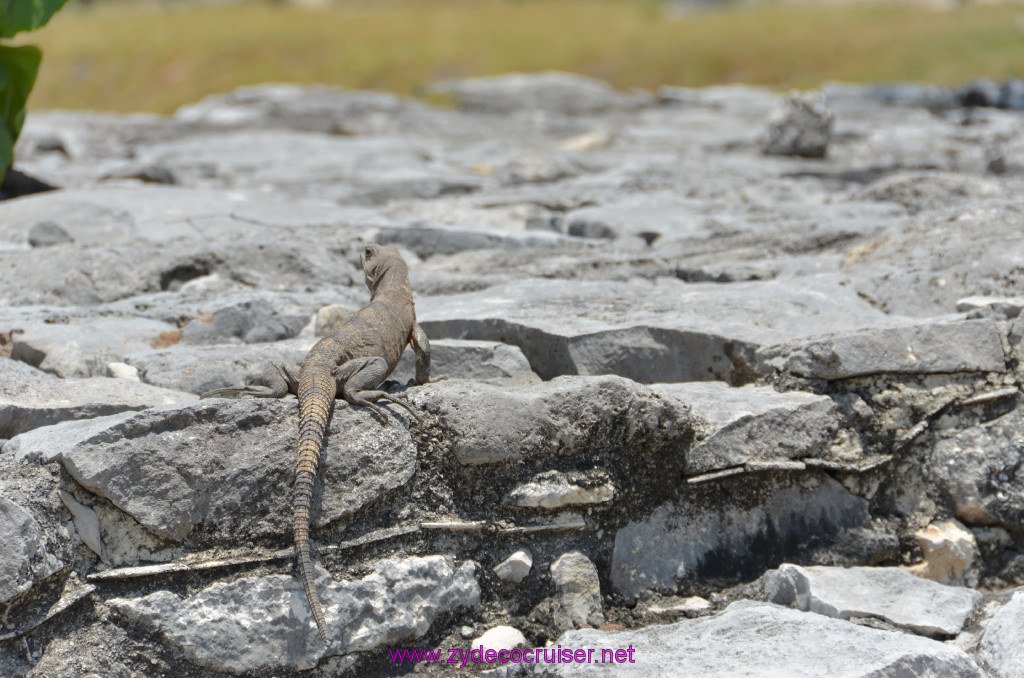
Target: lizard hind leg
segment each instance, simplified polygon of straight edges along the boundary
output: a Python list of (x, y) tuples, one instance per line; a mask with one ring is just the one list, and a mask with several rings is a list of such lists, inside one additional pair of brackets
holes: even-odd
[(375, 402), (382, 399), (403, 406), (418, 423), (419, 417), (408, 403), (377, 388), (385, 379), (389, 371), (387, 363), (382, 357), (374, 358), (355, 358), (344, 363), (335, 370), (334, 375), (338, 382), (338, 391), (349, 405), (367, 407), (386, 423), (386, 411)]
[(213, 397), (235, 396), (259, 398), (283, 398), (290, 393), (297, 393), (297, 379), (287, 367), (276, 363), (269, 363), (265, 366), (260, 378), (261, 384), (217, 389), (200, 395), (202, 399)]

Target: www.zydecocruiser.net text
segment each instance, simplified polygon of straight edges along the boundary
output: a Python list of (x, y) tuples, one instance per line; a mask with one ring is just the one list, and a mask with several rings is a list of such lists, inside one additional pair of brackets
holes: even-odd
[(464, 667), (469, 664), (522, 663), (548, 663), (613, 664), (636, 663), (634, 656), (635, 649), (630, 645), (625, 648), (613, 649), (569, 649), (560, 645), (544, 648), (521, 648), (494, 650), (480, 647), (461, 649), (454, 648), (429, 650), (423, 649), (387, 649), (392, 663), (424, 663), (451, 664)]

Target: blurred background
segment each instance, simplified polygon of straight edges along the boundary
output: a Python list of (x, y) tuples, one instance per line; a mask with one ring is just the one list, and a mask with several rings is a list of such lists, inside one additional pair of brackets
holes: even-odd
[(447, 78), (559, 69), (594, 76), (622, 89), (743, 83), (780, 87), (816, 87), (827, 81), (925, 81), (952, 86), (983, 76), (999, 79), (1024, 75), (1024, 4), (997, 1), (893, 0), (884, 3), (847, 0), (322, 0), (197, 1), (191, 0), (71, 0), (45, 27), (18, 40), (42, 46), (44, 56), (29, 110), (58, 108), (169, 113), (208, 94), (264, 82), (319, 83), (359, 89), (378, 89), (419, 96), (428, 83)]

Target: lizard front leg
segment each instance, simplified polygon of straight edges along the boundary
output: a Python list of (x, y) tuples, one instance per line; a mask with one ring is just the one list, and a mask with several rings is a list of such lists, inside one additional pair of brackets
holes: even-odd
[(386, 411), (376, 404), (377, 400), (383, 399), (404, 407), (415, 420), (419, 422), (419, 416), (407, 402), (377, 388), (387, 376), (388, 370), (387, 362), (381, 357), (363, 357), (349, 360), (335, 369), (334, 374), (338, 384), (338, 390), (346, 402), (354, 406), (361, 406), (369, 408), (386, 423)]
[(297, 394), (298, 380), (288, 367), (274, 362), (268, 364), (264, 367), (260, 380), (263, 384), (218, 389), (201, 395), (200, 398), (231, 396), (245, 396), (259, 398), (283, 398), (290, 393)]
[(424, 331), (417, 322), (413, 327), (410, 338), (410, 342), (415, 354), (415, 378), (414, 385), (422, 385), (428, 383), (430, 379), (431, 356), (429, 339)]

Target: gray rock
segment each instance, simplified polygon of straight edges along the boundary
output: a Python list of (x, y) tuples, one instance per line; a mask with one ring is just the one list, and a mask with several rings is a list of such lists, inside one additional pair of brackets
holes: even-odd
[(250, 302), (246, 302), (217, 310), (209, 318), (197, 318), (185, 325), (181, 332), (182, 341), (193, 344), (208, 344), (221, 343), (232, 340), (240, 340), (245, 343), (265, 343), (294, 338), (308, 321), (308, 317), (304, 316), (279, 314), (267, 301), (260, 299)]
[[(562, 648), (586, 648), (583, 659), (592, 648), (595, 663), (535, 663), (527, 669), (526, 675), (569, 677), (582, 676), (700, 676), (708, 678), (758, 677), (797, 675), (813, 678), (898, 678), (911, 675), (920, 677), (981, 678), (985, 674), (960, 650), (930, 639), (883, 631), (763, 603), (742, 601), (732, 604), (721, 614), (636, 630), (611, 632), (588, 629), (566, 632), (557, 641)], [(596, 663), (605, 650), (605, 663)]]
[(578, 551), (572, 551), (559, 557), (550, 567), (552, 581), (555, 587), (555, 594), (553, 604), (553, 614), (555, 627), (561, 630), (573, 629), (583, 625), (597, 627), (604, 624), (604, 616), (602, 610), (600, 584), (596, 568), (589, 558)]
[(925, 210), (940, 208), (973, 198), (1003, 197), (1003, 191), (1000, 183), (967, 174), (928, 172), (902, 172), (880, 178), (853, 195), (854, 199), (893, 202), (904, 206), (911, 215)]
[(493, 568), (495, 573), (501, 580), (512, 583), (520, 583), (525, 577), (529, 575), (533, 562), (532, 554), (527, 550), (521, 548)]
[[(431, 341), (431, 378), (468, 379), (496, 385), (518, 386), (537, 383), (541, 380), (532, 370), (529, 363), (519, 347), (496, 342), (440, 339)], [(407, 349), (391, 377), (401, 383), (406, 383), (415, 376), (414, 354), (411, 349)]]
[[(0, 384), (0, 437), (10, 438), (27, 431), (63, 421), (85, 419), (128, 411), (142, 410), (159, 405), (188, 402), (196, 398), (191, 394), (159, 388), (128, 380), (99, 377), (84, 379), (58, 379), (41, 372), (39, 377), (7, 379)], [(5, 359), (0, 364), (11, 362)]]
[(46, 247), (74, 242), (74, 240), (58, 223), (48, 220), (44, 220), (39, 222), (32, 226), (28, 233), (28, 242), (31, 247)]
[[(503, 388), (473, 382), (455, 381), (433, 383), (415, 390), (411, 397), (417, 404), (438, 415), (441, 426), (451, 432), (454, 453), (459, 462), (469, 466), (514, 461), (556, 453), (567, 455), (583, 453), (593, 454), (602, 449), (615, 449), (642, 441), (652, 447), (674, 440), (685, 440), (689, 432), (689, 413), (683, 404), (672, 405), (658, 398), (650, 389), (623, 378), (609, 377), (565, 377), (530, 386)], [(609, 429), (615, 429), (621, 436), (611, 434)]]
[(1015, 268), (1024, 248), (1019, 237), (1019, 226), (1024, 210), (1016, 201), (973, 197), (968, 204), (952, 206), (938, 211), (927, 210), (902, 226), (888, 230), (851, 249), (843, 268), (851, 275), (857, 288), (887, 312), (924, 317), (949, 313), (960, 299), (974, 294), (1016, 296), (1024, 282), (1024, 273)]
[[(9, 441), (2, 449), (19, 461), (60, 460), (73, 479), (90, 492), (107, 499), (160, 538), (181, 542), (200, 526), (205, 539), (229, 538), (234, 542), (259, 535), (289, 534), (291, 522), (291, 483), (293, 478), (297, 409), (296, 400), (273, 401), (216, 399), (76, 422), (67, 422), (25, 433)], [(416, 466), (416, 449), (407, 431), (393, 417), (385, 427), (361, 411), (339, 407), (332, 418), (320, 466), (324, 489), (321, 509), (313, 512), (312, 523), (320, 527), (342, 518), (409, 480)]]
[(129, 317), (111, 318), (72, 318), (63, 323), (32, 322), (15, 326), (23, 331), (15, 335), (10, 357), (65, 378), (78, 377), (104, 376), (108, 362), (121, 361), (129, 353), (146, 350), (177, 341), (180, 336), (176, 327), (167, 323), (146, 318)]
[(865, 375), (896, 373), (929, 374), (967, 372), (1003, 372), (1007, 370), (999, 327), (990, 319), (945, 319), (939, 318), (901, 327), (875, 328), (765, 348), (758, 351), (757, 358), (762, 371), (775, 371), (802, 377), (833, 380)]
[(0, 603), (4, 603), (31, 589), (33, 585), (65, 567), (65, 563), (49, 550), (48, 538), (37, 521), (29, 511), (4, 496), (0, 496)]
[(440, 614), (477, 606), (481, 597), (473, 563), (464, 563), (455, 569), (442, 555), (380, 560), (363, 579), (335, 580), (317, 564), (316, 585), (334, 642), (326, 648), (316, 633), (299, 579), (288, 575), (248, 577), (229, 582), (216, 583), (184, 598), (169, 591), (158, 591), (139, 598), (114, 598), (108, 602), (114, 609), (150, 632), (160, 633), (169, 644), (179, 649), (190, 662), (211, 670), (237, 673), (307, 670), (325, 656), (371, 650), (384, 645), (398, 646), (402, 641), (423, 636)]
[(869, 326), (886, 326), (899, 323), (874, 309), (837, 278), (825, 276), (795, 282), (786, 280), (725, 285), (688, 284), (673, 280), (614, 282), (586, 282), (526, 279), (470, 293), (417, 299), (417, 315), (430, 337), (499, 341), (519, 346), (538, 375), (545, 379), (564, 374), (616, 374), (645, 382), (669, 382), (713, 379), (749, 381), (754, 364), (753, 351), (759, 346), (779, 343), (792, 338)]
[(1019, 678), (1024, 675), (1024, 618), (1024, 592), (1018, 591), (1013, 596), (1010, 601), (999, 610), (988, 623), (981, 641), (978, 654), (998, 678)]
[(330, 304), (317, 310), (315, 317), (314, 334), (317, 337), (329, 336), (338, 332), (345, 322), (355, 314), (360, 308), (344, 304)]
[(788, 155), (815, 158), (825, 157), (832, 135), (833, 115), (825, 106), (824, 96), (819, 95), (801, 94), (792, 92), (787, 107), (774, 115), (762, 145), (762, 151), (768, 155)]
[(839, 426), (839, 410), (830, 398), (796, 391), (780, 393), (771, 388), (750, 386), (735, 388), (721, 382), (691, 382), (676, 384), (658, 384), (651, 387), (661, 395), (677, 399), (690, 407), (693, 413), (706, 423), (703, 440), (688, 452), (685, 469), (687, 474), (695, 475), (760, 461), (773, 461), (826, 456), (827, 448)]
[(610, 575), (613, 586), (630, 602), (648, 591), (675, 593), (679, 589), (709, 579), (720, 583), (776, 565), (814, 544), (827, 543), (845, 528), (861, 526), (868, 518), (867, 501), (851, 494), (840, 484), (824, 474), (809, 473), (796, 477), (765, 478), (754, 481), (750, 475), (726, 479), (721, 486), (688, 495), (686, 502), (664, 503), (645, 519), (627, 524), (616, 533)]
[(767, 601), (840, 619), (877, 618), (926, 636), (951, 636), (961, 632), (983, 595), (968, 588), (948, 586), (917, 577), (901, 569), (892, 567), (807, 567), (786, 564), (766, 574), (764, 582)]
[(925, 480), (950, 499), (957, 517), (967, 525), (1001, 524), (1011, 529), (1021, 529), (1024, 525), (1024, 491), (1020, 474), (1024, 452), (1024, 414), (1016, 410), (993, 420), (964, 430), (936, 442), (931, 450), (926, 452)]
[(417, 226), (382, 228), (376, 236), (376, 241), (383, 244), (397, 244), (407, 248), (422, 258), (481, 249), (516, 250), (551, 248), (564, 244), (566, 239), (558, 234), (539, 231), (501, 231), (491, 228), (480, 228), (474, 229), (445, 226)]
[(266, 344), (195, 346), (181, 344), (160, 350), (128, 354), (124, 360), (139, 370), (140, 379), (145, 383), (164, 388), (184, 391), (200, 395), (220, 388), (237, 387), (258, 383), (267, 364), (275, 362), (296, 370), (314, 343), (307, 338)]
[(463, 111), (502, 114), (520, 111), (541, 110), (552, 113), (573, 114), (594, 113), (613, 108), (633, 107), (647, 102), (649, 98), (619, 94), (604, 82), (573, 74), (552, 71), (534, 74), (517, 74), (446, 81), (434, 84), (429, 89), (432, 93), (453, 95)]

